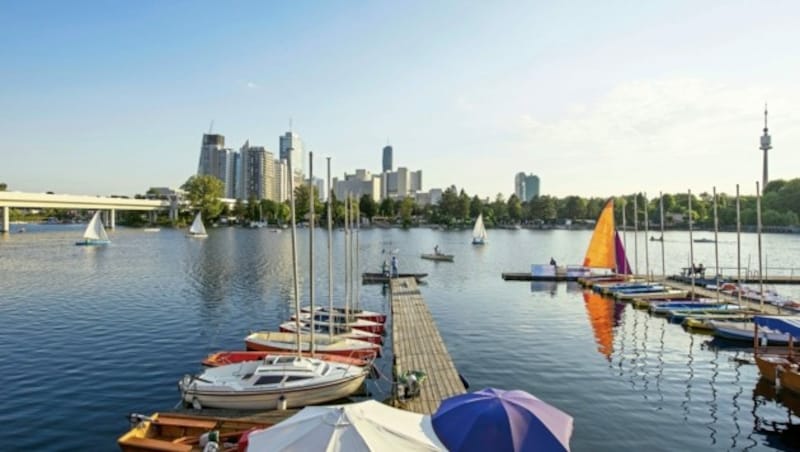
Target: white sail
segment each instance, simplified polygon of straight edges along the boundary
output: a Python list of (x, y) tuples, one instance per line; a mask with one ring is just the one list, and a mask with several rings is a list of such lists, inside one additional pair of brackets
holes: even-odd
[(99, 241), (108, 241), (109, 239), (105, 231), (104, 226), (100, 217), (100, 211), (96, 211), (85, 231), (83, 237), (88, 240)]
[(486, 230), (483, 223), (482, 214), (480, 214), (476, 221), (473, 230), (473, 240), (482, 242), (486, 240), (487, 236)]
[(198, 212), (188, 232), (193, 235), (207, 235), (207, 233), (202, 220), (200, 211)]

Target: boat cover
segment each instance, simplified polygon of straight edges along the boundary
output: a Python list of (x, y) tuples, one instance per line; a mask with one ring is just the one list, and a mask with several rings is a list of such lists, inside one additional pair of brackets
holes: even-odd
[(794, 339), (800, 339), (800, 319), (795, 317), (777, 316), (754, 316), (754, 322), (760, 327), (766, 327), (776, 331), (791, 335)]

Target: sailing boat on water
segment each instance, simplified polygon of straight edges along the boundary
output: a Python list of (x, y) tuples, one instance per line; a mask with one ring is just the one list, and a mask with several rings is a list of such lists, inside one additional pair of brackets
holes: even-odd
[(623, 244), (615, 227), (614, 212), (614, 203), (613, 199), (609, 199), (598, 218), (597, 222), (584, 259), (583, 266), (589, 268), (609, 269), (618, 274), (623, 274), (628, 275), (632, 273), (625, 251)]
[(208, 237), (207, 233), (202, 220), (201, 213), (202, 212), (198, 212), (189, 230), (188, 235), (189, 237), (198, 238), (204, 238)]
[(111, 243), (107, 235), (100, 217), (100, 211), (96, 211), (84, 232), (83, 236), (83, 240), (76, 242), (76, 245), (81, 246), (89, 246), (106, 245)]
[(488, 243), (487, 239), (487, 235), (483, 220), (482, 213), (481, 213), (476, 220), (473, 230), (472, 237), (473, 235), (472, 244), (475, 245), (483, 245)]

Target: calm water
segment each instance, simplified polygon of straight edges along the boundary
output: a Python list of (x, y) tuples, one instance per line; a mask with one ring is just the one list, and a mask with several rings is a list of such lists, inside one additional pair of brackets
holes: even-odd
[[(179, 399), (176, 383), (183, 374), (200, 370), (199, 362), (207, 353), (221, 349), (241, 349), (248, 330), (274, 329), (291, 314), (290, 234), (229, 228), (211, 230), (207, 241), (189, 240), (179, 230), (150, 233), (121, 228), (110, 234), (114, 243), (105, 249), (73, 246), (83, 226), (28, 226), (28, 233), (0, 237), (0, 327), (0, 433), (12, 450), (115, 450), (115, 439), (127, 429), (128, 412), (149, 413), (174, 407)], [(791, 448), (790, 433), (776, 434), (800, 422), (789, 407), (800, 407), (800, 400), (758, 382), (756, 367), (736, 361), (745, 353), (717, 347), (708, 336), (691, 335), (659, 318), (604, 300), (585, 301), (581, 291), (570, 286), (505, 282), (499, 276), (502, 271), (526, 271), (531, 263), (547, 263), (552, 255), (560, 263), (580, 263), (589, 239), (590, 231), (489, 231), (491, 244), (482, 248), (469, 246), (469, 233), (421, 230), (363, 230), (360, 235), (362, 270), (378, 269), (383, 259), (382, 250), (397, 249), (401, 270), (431, 273), (422, 290), (456, 364), (475, 390), (487, 386), (524, 389), (575, 416), (574, 450), (759, 450)], [(763, 240), (769, 266), (791, 268), (800, 250), (799, 235), (767, 235)], [(688, 262), (688, 234), (670, 231), (665, 240), (667, 272), (674, 272)], [(327, 302), (327, 279), (323, 231), (318, 236), (317, 300)], [(387, 310), (387, 301), (380, 286), (364, 286), (361, 304), (368, 309)], [(735, 266), (735, 235), (723, 234), (720, 242), (721, 266)], [(419, 252), (432, 250), (435, 244), (456, 256), (454, 264), (419, 260)], [(334, 234), (336, 297), (342, 297), (341, 231)], [(307, 298), (307, 230), (299, 231), (303, 298)], [(757, 268), (756, 236), (744, 235), (743, 264)], [(696, 244), (695, 261), (714, 266), (714, 244)], [(649, 242), (650, 270), (661, 273), (660, 243)], [(377, 399), (386, 396), (387, 385), (372, 381), (367, 388)], [(638, 239), (639, 270), (645, 269), (645, 234)], [(633, 265), (633, 234), (628, 234), (628, 250)], [(782, 291), (798, 297), (797, 288), (778, 287)], [(388, 357), (380, 365), (388, 370)]]

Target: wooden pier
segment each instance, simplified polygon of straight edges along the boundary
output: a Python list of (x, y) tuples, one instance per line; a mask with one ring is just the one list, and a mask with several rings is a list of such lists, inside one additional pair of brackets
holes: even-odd
[(430, 312), (421, 295), (414, 278), (395, 278), (390, 281), (390, 290), (392, 317), (392, 329), (394, 364), (393, 369), (395, 380), (406, 371), (422, 371), (428, 376), (420, 386), (420, 395), (403, 402), (395, 393), (395, 406), (410, 411), (423, 414), (431, 414), (436, 411), (442, 400), (466, 392), (464, 385), (435, 324)]

